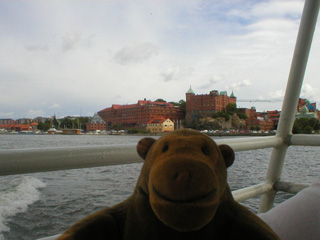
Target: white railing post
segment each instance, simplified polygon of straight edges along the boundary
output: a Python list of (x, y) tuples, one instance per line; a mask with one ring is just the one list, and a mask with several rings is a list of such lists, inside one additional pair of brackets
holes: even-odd
[[(0, 151), (0, 176), (4, 176), (9, 175), (62, 170), (94, 167), (124, 164), (143, 162), (136, 152), (136, 145), (124, 145), (122, 146), (98, 146), (82, 147), (60, 148), (35, 149), (13, 150), (4, 150)], [(276, 147), (281, 145), (281, 141), (277, 138), (273, 136), (268, 137), (246, 138), (228, 140), (216, 140), (217, 144), (228, 144), (236, 151), (254, 150), (256, 149)]]
[[(281, 147), (275, 147), (272, 152), (266, 179), (266, 184), (273, 184), (280, 178), (288, 146), (286, 142), (291, 133), (295, 117), (296, 109), (301, 89), (307, 63), (312, 41), (313, 35), (317, 20), (320, 0), (306, 0), (301, 20), (293, 57), (282, 108), (276, 137), (282, 138), (283, 144)], [(262, 196), (260, 204), (259, 212), (265, 212), (271, 208), (272, 208), (275, 195), (275, 191), (273, 190)]]

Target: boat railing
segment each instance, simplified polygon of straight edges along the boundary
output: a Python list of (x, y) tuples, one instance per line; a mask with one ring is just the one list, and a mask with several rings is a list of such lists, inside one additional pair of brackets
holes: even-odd
[[(265, 212), (272, 208), (275, 196), (277, 191), (283, 191), (291, 193), (296, 193), (309, 185), (287, 182), (280, 181), (283, 166), (288, 147), (297, 145), (310, 146), (320, 146), (320, 136), (316, 135), (293, 135), (291, 134), (296, 112), (296, 108), (300, 94), (315, 27), (319, 10), (320, 0), (306, 0), (303, 11), (298, 34), (285, 94), (283, 103), (277, 132), (275, 136), (266, 137), (217, 140), (217, 144), (226, 143), (236, 151), (242, 151), (259, 149), (264, 148), (272, 148), (270, 160), (265, 182), (245, 188), (233, 191), (233, 195), (237, 201), (243, 201), (247, 199), (262, 195), (260, 203), (259, 212)], [(137, 162), (141, 162), (135, 150), (135, 146), (121, 146), (105, 147), (101, 146), (99, 147), (71, 148), (66, 148), (39, 150), (10, 150), (0, 151), (0, 175), (23, 174), (29, 173), (101, 166), (105, 166), (113, 164), (123, 164)], [(55, 237), (49, 237), (48, 239), (55, 239)]]
[[(59, 148), (37, 149), (15, 150), (4, 150), (0, 151), (1, 166), (0, 171), (0, 176), (24, 174), (73, 169), (96, 167), (125, 164), (136, 163), (142, 162), (142, 159), (137, 154), (135, 145), (127, 145), (125, 146), (106, 146)], [(229, 139), (221, 139), (215, 140), (217, 144), (227, 144), (232, 147), (235, 152), (261, 149), (266, 148), (278, 148), (283, 145), (292, 146), (296, 145), (313, 146), (320, 146), (320, 135), (308, 135), (300, 134), (298, 135), (293, 135), (284, 142), (278, 136), (260, 137), (254, 137)], [(309, 185), (306, 185), (277, 181), (271, 184), (266, 182), (245, 188), (233, 191), (234, 198), (238, 201), (242, 201), (267, 193), (272, 189), (291, 193), (295, 193)]]

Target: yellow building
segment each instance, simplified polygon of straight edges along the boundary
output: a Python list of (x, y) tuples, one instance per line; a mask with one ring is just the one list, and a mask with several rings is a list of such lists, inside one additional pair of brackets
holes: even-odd
[(174, 131), (174, 123), (169, 119), (159, 118), (161, 119), (153, 119), (147, 123), (147, 127), (145, 128), (148, 130), (152, 133), (167, 132)]
[(62, 134), (71, 135), (80, 135), (81, 133), (81, 129), (62, 129)]

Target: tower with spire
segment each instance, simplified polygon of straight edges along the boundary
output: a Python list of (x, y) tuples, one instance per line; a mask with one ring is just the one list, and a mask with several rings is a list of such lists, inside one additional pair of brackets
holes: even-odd
[(191, 86), (186, 93), (186, 121), (188, 125), (196, 118), (200, 118), (204, 117), (211, 116), (215, 113), (226, 110), (227, 105), (231, 103), (236, 104), (236, 98), (234, 94), (233, 89), (230, 96), (227, 95), (227, 91), (223, 91), (213, 90), (208, 94), (196, 95)]

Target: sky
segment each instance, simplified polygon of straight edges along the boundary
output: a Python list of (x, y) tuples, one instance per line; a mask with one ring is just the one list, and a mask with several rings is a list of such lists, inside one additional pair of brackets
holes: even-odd
[[(58, 116), (91, 116), (95, 113), (114, 104), (134, 104), (145, 98), (153, 101), (159, 98), (169, 101), (185, 100), (185, 94), (191, 86), (195, 94), (207, 94), (212, 90), (227, 91), (229, 96), (232, 91), (237, 98), (237, 106), (249, 108), (255, 106), (258, 111), (281, 110), (284, 95), (304, 3), (300, 0), (197, 0), (191, 1), (169, 0), (118, 0), (70, 0), (66, 1), (54, 0), (0, 0), (0, 118), (28, 118)], [(320, 105), (320, 88), (318, 59), (320, 59), (320, 28), (318, 19), (304, 82), (300, 96)]]

